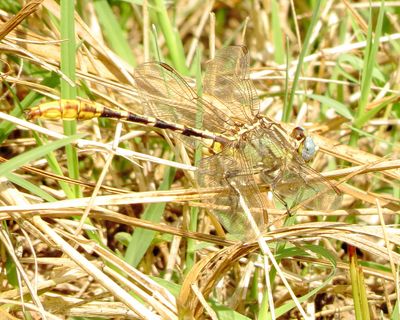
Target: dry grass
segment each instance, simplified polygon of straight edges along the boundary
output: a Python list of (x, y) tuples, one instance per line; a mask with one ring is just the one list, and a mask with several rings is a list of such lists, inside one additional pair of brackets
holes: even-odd
[[(115, 2), (110, 13), (105, 2), (80, 2), (75, 11), (76, 57), (76, 81), (71, 80), (60, 68), (61, 39), (59, 28), (60, 8), (56, 2), (49, 0), (17, 13), (19, 3), (10, 1), (0, 5), (0, 18), (4, 24), (0, 32), (0, 46), (3, 80), (0, 119), (1, 156), (0, 179), (0, 318), (69, 319), (76, 317), (115, 319), (176, 319), (180, 317), (231, 319), (278, 317), (285, 319), (303, 317), (324, 319), (399, 318), (398, 296), (399, 243), (398, 218), (400, 195), (398, 58), (400, 30), (397, 3), (389, 3), (384, 14), (382, 35), (371, 63), (366, 55), (369, 35), (379, 35), (379, 3), (373, 3), (372, 19), (369, 15), (369, 2), (325, 2), (318, 15), (309, 2), (247, 1), (179, 1), (168, 9), (168, 17), (179, 39), (171, 46), (161, 0), (142, 6), (126, 2)], [(320, 149), (311, 165), (340, 189), (344, 197), (336, 211), (298, 210), (292, 218), (280, 207), (268, 209), (269, 221), (276, 221), (262, 234), (267, 245), (260, 254), (261, 239), (244, 243), (227, 237), (216, 219), (209, 214), (210, 205), (199, 200), (218, 196), (219, 189), (198, 190), (193, 175), (196, 169), (193, 150), (186, 148), (170, 134), (141, 126), (98, 119), (77, 123), (77, 132), (85, 134), (67, 140), (60, 121), (42, 121), (36, 124), (24, 120), (22, 109), (60, 97), (59, 79), (77, 87), (78, 95), (112, 107), (140, 111), (141, 107), (133, 78), (134, 64), (157, 59), (155, 37), (161, 58), (185, 74), (194, 83), (197, 58), (204, 62), (225, 44), (246, 44), (251, 56), (251, 77), (258, 90), (263, 113), (278, 121), (290, 103), (290, 93), (295, 92), (289, 114), (290, 125), (304, 125)], [(64, 145), (73, 145), (78, 154), (75, 168), (80, 175), (70, 175), (74, 160), (64, 149)], [(314, 29), (306, 36), (313, 14), (316, 18)], [(180, 42), (187, 60), (179, 56)], [(51, 141), (58, 141), (59, 145), (52, 147)]]

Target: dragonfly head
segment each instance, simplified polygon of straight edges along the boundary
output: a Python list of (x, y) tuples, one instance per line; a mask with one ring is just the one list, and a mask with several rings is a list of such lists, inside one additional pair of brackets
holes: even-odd
[(308, 162), (312, 160), (315, 155), (316, 151), (316, 146), (313, 140), (310, 136), (306, 136), (304, 128), (300, 127), (295, 127), (291, 133), (291, 137), (300, 142), (300, 144), (298, 148), (299, 153), (306, 162)]
[(316, 146), (313, 140), (310, 136), (307, 136), (303, 141), (300, 146), (299, 149), (299, 151), (303, 159), (307, 162), (311, 161), (314, 157), (316, 152)]
[(303, 127), (299, 127), (299, 126), (293, 129), (291, 133), (291, 137), (298, 141), (300, 141), (304, 140), (306, 136), (305, 135), (305, 129)]

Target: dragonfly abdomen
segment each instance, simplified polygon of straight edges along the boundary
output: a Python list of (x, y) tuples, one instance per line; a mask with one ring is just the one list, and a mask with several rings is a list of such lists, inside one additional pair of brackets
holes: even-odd
[(207, 131), (194, 128), (145, 115), (141, 115), (126, 111), (114, 110), (98, 103), (89, 101), (72, 99), (60, 99), (62, 100), (53, 101), (37, 105), (27, 111), (26, 116), (28, 120), (33, 120), (39, 118), (53, 120), (61, 119), (66, 120), (88, 120), (98, 117), (123, 120), (134, 123), (141, 124), (161, 129), (165, 129), (173, 131), (185, 136), (199, 138), (211, 141), (210, 145), (215, 142), (222, 144), (228, 143), (230, 139), (222, 135), (217, 135)]
[(26, 116), (28, 120), (33, 120), (38, 118), (51, 119), (55, 119), (74, 120), (72, 119), (82, 120), (93, 119), (91, 118), (99, 117), (103, 111), (104, 106), (96, 103), (89, 102), (73, 99), (63, 99), (44, 103), (39, 105), (31, 108), (27, 111)]

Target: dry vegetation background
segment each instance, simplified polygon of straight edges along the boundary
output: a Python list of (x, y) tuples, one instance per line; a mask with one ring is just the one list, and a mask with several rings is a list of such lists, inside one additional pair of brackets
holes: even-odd
[[(1, 120), (0, 211), (0, 319), (137, 319), (211, 318), (216, 319), (295, 319), (303, 317), (323, 319), (399, 319), (398, 296), (399, 246), (398, 215), (400, 206), (399, 115), (400, 2), (387, 2), (382, 10), (381, 2), (256, 0), (250, 1), (76, 1), (74, 8), (72, 1), (23, 1), (1, 0), (0, 5)], [(110, 107), (140, 110), (140, 103), (132, 76), (136, 65), (145, 61), (161, 60), (173, 66), (192, 83), (199, 78), (199, 66), (213, 55), (214, 50), (230, 44), (244, 44), (250, 49), (251, 75), (261, 101), (262, 113), (278, 121), (284, 117), (288, 122), (305, 126), (320, 149), (311, 166), (337, 184), (343, 195), (340, 206), (333, 212), (298, 210), (293, 217), (264, 231), (265, 239), (279, 268), (265, 272), (265, 264), (257, 241), (244, 243), (226, 238), (199, 201), (198, 189), (192, 184), (195, 165), (193, 150), (186, 148), (170, 134), (148, 127), (101, 119), (78, 122), (44, 121), (33, 123), (25, 120), (23, 110), (46, 101), (77, 96), (102, 103)], [(270, 217), (287, 217), (284, 210), (270, 208)], [(68, 35), (75, 36), (75, 42), (67, 42)]]

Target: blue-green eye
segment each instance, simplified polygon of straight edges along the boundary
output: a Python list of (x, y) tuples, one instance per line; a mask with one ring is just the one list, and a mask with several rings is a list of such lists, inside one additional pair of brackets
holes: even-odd
[(312, 160), (315, 155), (316, 151), (316, 146), (312, 138), (308, 136), (303, 140), (301, 154), (302, 158), (307, 162), (311, 160)]

